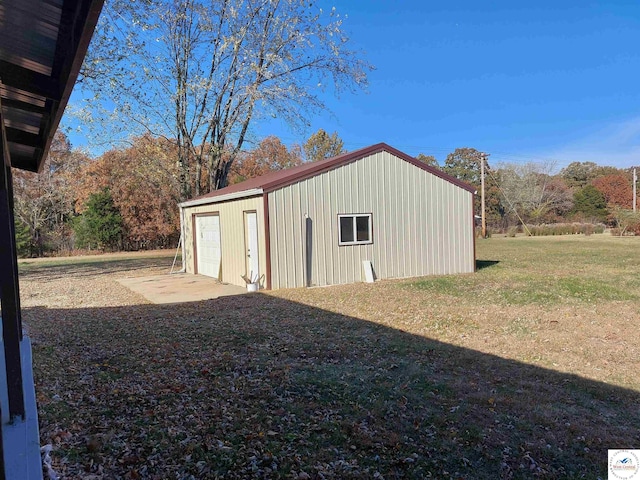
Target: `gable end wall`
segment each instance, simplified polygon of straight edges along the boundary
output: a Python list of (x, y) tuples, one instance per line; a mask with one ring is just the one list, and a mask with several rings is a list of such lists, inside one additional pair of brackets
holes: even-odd
[[(384, 151), (268, 193), (271, 257), (272, 289), (305, 286), (307, 277), (316, 286), (358, 282), (363, 281), (362, 261), (371, 260), (376, 278), (398, 278), (440, 274), (469, 273), (474, 271), (475, 264), (472, 201), (471, 193), (407, 162)], [(338, 217), (340, 213), (373, 213), (373, 245), (338, 246)]]

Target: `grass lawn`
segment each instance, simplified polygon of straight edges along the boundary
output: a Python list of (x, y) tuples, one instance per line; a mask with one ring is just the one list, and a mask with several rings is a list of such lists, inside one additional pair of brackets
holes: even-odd
[(334, 287), (275, 291), (180, 305), (152, 305), (115, 282), (116, 278), (169, 270), (173, 257), (29, 265), (22, 272), (21, 285), (24, 320), (34, 341), (34, 360), (42, 442), (54, 444), (54, 469), (65, 478), (179, 478), (394, 479), (607, 478), (607, 448), (640, 448), (640, 379), (636, 373), (639, 354), (640, 239), (597, 236), (498, 238), (477, 241), (479, 268), (476, 274), (390, 281)]

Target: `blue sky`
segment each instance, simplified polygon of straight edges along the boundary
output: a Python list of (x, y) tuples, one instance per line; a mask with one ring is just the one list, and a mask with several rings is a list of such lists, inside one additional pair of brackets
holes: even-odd
[[(491, 154), (490, 162), (554, 162), (558, 170), (572, 161), (593, 161), (600, 164), (624, 167), (640, 164), (640, 2), (636, 0), (591, 2), (586, 0), (493, 1), (489, 2), (461, 0), (433, 1), (350, 0), (336, 6), (339, 14), (348, 15), (344, 25), (352, 41), (352, 47), (364, 51), (366, 60), (377, 68), (369, 74), (369, 93), (343, 94), (338, 100), (327, 95), (326, 101), (332, 112), (311, 119), (311, 127), (305, 132), (295, 132), (276, 121), (255, 125), (256, 138), (276, 134), (287, 144), (301, 143), (319, 128), (338, 133), (350, 150), (380, 142), (385, 142), (412, 155), (422, 153), (435, 155), (440, 162), (457, 147), (473, 147)], [(83, 139), (72, 134), (71, 141), (76, 146), (83, 146)], [(318, 4), (328, 11), (333, 4), (322, 0)]]
[[(448, 153), (457, 147), (469, 146), (491, 153), (490, 162), (555, 161), (558, 169), (572, 161), (589, 161), (622, 167), (640, 164), (640, 1), (497, 1), (487, 2), (452, 0), (446, 2), (360, 0), (344, 2), (337, 12), (348, 15), (345, 25), (355, 46), (366, 52), (366, 59), (377, 68), (370, 75), (369, 94), (343, 95), (339, 100), (327, 99), (334, 114), (313, 118), (309, 134), (319, 128), (338, 132), (349, 150), (383, 141), (413, 155), (420, 153), (433, 154), (442, 162)], [(303, 141), (305, 137), (273, 124), (261, 126), (261, 132), (277, 134), (289, 143)]]

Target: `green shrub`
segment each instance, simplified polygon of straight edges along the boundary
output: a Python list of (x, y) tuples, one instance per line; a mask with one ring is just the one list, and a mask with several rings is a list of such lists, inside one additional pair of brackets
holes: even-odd
[(122, 219), (118, 209), (114, 206), (111, 194), (107, 188), (102, 191), (92, 194), (87, 202), (86, 210), (81, 216), (74, 218), (73, 227), (76, 238), (77, 248), (82, 248), (115, 249), (121, 243), (122, 231)]
[(33, 248), (31, 235), (29, 227), (16, 218), (15, 223), (16, 249), (18, 257), (22, 258), (31, 256)]
[(608, 214), (606, 201), (604, 195), (592, 185), (587, 185), (574, 193), (574, 205), (572, 211), (573, 214), (581, 215), (583, 218), (604, 221)]

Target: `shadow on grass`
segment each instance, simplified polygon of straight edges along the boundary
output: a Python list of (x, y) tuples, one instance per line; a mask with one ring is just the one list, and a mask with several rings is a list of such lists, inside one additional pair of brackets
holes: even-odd
[[(608, 449), (639, 446), (640, 393), (451, 345), (340, 314), (258, 293), (179, 305), (140, 305), (124, 307), (73, 309), (25, 308), (23, 316), (34, 340), (34, 356), (42, 441), (48, 443), (57, 436), (56, 462), (65, 457), (66, 473), (73, 477), (73, 458), (84, 474), (101, 470), (106, 478), (188, 478), (373, 478), (378, 471), (385, 479), (414, 478), (494, 479), (503, 478), (606, 478)], [(86, 438), (94, 438), (98, 447), (87, 449)], [(71, 432), (60, 440), (60, 430)]]
[(127, 272), (133, 270), (147, 268), (166, 267), (169, 272), (174, 257), (164, 256), (162, 257), (101, 259), (81, 261), (71, 261), (68, 263), (62, 263), (42, 264), (25, 262), (19, 265), (19, 274), (21, 279), (36, 280), (55, 280), (70, 277), (87, 277), (94, 276), (103, 272), (108, 273), (112, 273)]
[(491, 267), (501, 262), (494, 260), (476, 260), (476, 270), (480, 270)]

